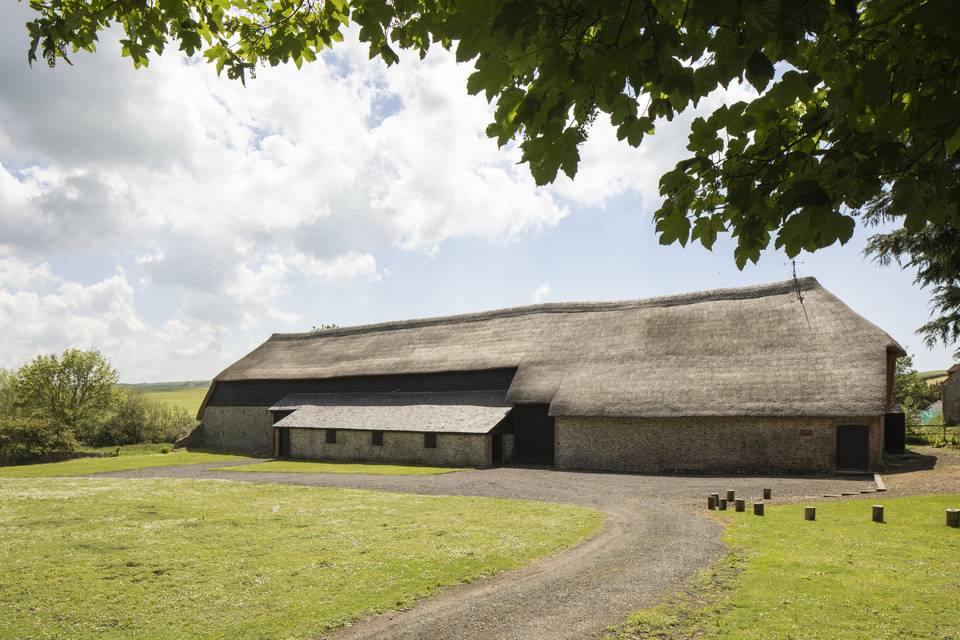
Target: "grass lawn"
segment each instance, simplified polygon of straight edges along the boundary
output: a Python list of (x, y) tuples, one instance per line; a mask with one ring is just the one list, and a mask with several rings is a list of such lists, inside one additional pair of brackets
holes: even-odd
[(141, 388), (143, 395), (148, 399), (172, 406), (183, 408), (192, 415), (196, 415), (209, 386), (198, 386), (194, 385), (179, 386), (157, 385), (156, 388), (146, 385)]
[[(802, 505), (769, 506), (763, 519), (749, 514), (731, 514), (724, 538), (732, 550), (730, 555), (696, 580), (689, 593), (676, 595), (663, 605), (637, 613), (618, 638), (801, 639), (959, 639), (960, 628), (960, 531), (944, 526), (945, 508), (960, 507), (960, 494), (904, 498), (826, 502), (818, 504), (816, 522), (802, 521)], [(870, 521), (872, 503), (885, 505), (887, 524), (877, 524)]]
[(381, 492), (192, 480), (86, 479), (0, 480), (0, 638), (224, 638), (309, 638), (368, 613), (403, 607), (438, 588), (517, 566), (590, 536), (600, 528), (603, 514), (586, 508), (525, 501), (439, 496), (421, 496)]
[(313, 461), (279, 460), (246, 465), (241, 468), (235, 467), (226, 467), (216, 470), (227, 471), (258, 472), (321, 473), (350, 474), (393, 475), (432, 475), (471, 470), (467, 468), (457, 468), (366, 463), (346, 463)]
[[(0, 467), (0, 478), (29, 478), (75, 476), (104, 472), (144, 468), (231, 461), (247, 459), (247, 456), (201, 451), (176, 450), (165, 454), (159, 452), (161, 448), (173, 446), (161, 444), (149, 444), (147, 445), (131, 445), (121, 448), (121, 455), (115, 457), (93, 458), (77, 458), (60, 462)], [(103, 451), (113, 451), (117, 447), (105, 447)]]

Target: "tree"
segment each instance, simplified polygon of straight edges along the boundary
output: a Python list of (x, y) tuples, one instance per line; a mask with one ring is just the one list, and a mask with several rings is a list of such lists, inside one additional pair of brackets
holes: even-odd
[(15, 402), (15, 393), (13, 385), (14, 376), (11, 372), (5, 369), (0, 369), (0, 416), (9, 416), (13, 414)]
[[(637, 147), (660, 119), (669, 120), (719, 88), (744, 79), (759, 92), (755, 100), (722, 106), (692, 122), (687, 157), (661, 178), (662, 206), (653, 214), (662, 244), (697, 242), (711, 249), (719, 233), (730, 233), (738, 242), (733, 257), (741, 268), (772, 243), (790, 256), (850, 240), (858, 218), (884, 216), (907, 236), (934, 233), (960, 244), (960, 3), (952, 0), (765, 0), (746, 2), (703, 0), (29, 0), (38, 17), (28, 23), (31, 62), (39, 56), (51, 64), (77, 50), (94, 51), (98, 33), (115, 21), (123, 31), (122, 50), (139, 67), (172, 42), (188, 55), (200, 53), (220, 71), (243, 81), (261, 64), (304, 63), (341, 38), (345, 27), (354, 23), (371, 53), (391, 65), (399, 60), (394, 47), (425, 53), (433, 44), (455, 49), (458, 60), (474, 62), (467, 89), (497, 103), (494, 118), (486, 131), (502, 145), (516, 139), (538, 184), (554, 181), (559, 170), (574, 177), (580, 159), (578, 150), (596, 116), (609, 117), (620, 139)], [(955, 269), (934, 301), (942, 315), (934, 319), (940, 337), (958, 336)], [(939, 258), (906, 242), (907, 263)], [(880, 244), (877, 256), (895, 257)]]
[[(887, 233), (876, 234), (869, 241), (866, 252), (881, 264), (889, 264), (894, 261), (917, 269), (915, 284), (932, 287), (935, 306), (941, 310), (941, 314), (923, 325), (918, 332), (924, 335), (926, 344), (931, 347), (938, 341), (948, 344), (959, 342), (960, 338), (960, 244), (958, 229), (946, 224), (939, 226), (927, 224), (920, 231), (912, 233), (905, 229), (900, 229)], [(876, 222), (881, 222), (884, 216), (877, 213)], [(960, 361), (960, 349), (953, 356)]]
[(913, 367), (912, 357), (903, 357), (897, 360), (894, 380), (893, 403), (900, 406), (907, 416), (909, 424), (919, 424), (919, 411), (940, 399), (940, 384), (929, 384)]
[(97, 350), (84, 351), (76, 349), (68, 349), (60, 355), (41, 355), (22, 367), (15, 375), (13, 385), (18, 408), (45, 416), (71, 430), (75, 430), (98, 413), (109, 409), (114, 399), (114, 388), (118, 381), (118, 373)]

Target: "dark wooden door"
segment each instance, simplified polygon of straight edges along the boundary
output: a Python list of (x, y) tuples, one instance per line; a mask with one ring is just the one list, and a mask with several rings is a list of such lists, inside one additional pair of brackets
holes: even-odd
[(869, 431), (867, 426), (859, 425), (843, 425), (837, 427), (836, 466), (838, 470), (869, 470)]
[(554, 449), (555, 427), (554, 418), (548, 415), (548, 405), (518, 405), (513, 408), (514, 431), (514, 456), (516, 461), (520, 463), (547, 465), (554, 465)]
[(278, 457), (285, 458), (290, 458), (290, 432), (288, 428), (280, 428), (278, 431)]
[(503, 458), (503, 438), (502, 434), (498, 433), (492, 436), (492, 452), (491, 460), (492, 464), (497, 465), (502, 464)]
[(893, 454), (901, 454), (905, 453), (905, 413), (886, 413), (884, 423), (884, 448), (885, 452)]

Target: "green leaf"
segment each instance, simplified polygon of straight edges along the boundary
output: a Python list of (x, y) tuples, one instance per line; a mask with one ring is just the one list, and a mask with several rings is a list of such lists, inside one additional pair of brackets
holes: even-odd
[(758, 91), (762, 93), (772, 79), (775, 73), (774, 66), (766, 55), (757, 48), (749, 57), (746, 64), (745, 74), (747, 79)]

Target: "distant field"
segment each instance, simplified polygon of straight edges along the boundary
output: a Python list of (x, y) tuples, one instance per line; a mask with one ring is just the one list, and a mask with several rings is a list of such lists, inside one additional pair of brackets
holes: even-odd
[(192, 414), (196, 414), (210, 385), (210, 381), (191, 381), (187, 382), (178, 382), (139, 384), (124, 385), (142, 392), (149, 399), (168, 405), (182, 408)]
[(930, 384), (936, 384), (944, 381), (948, 374), (948, 370), (933, 370), (920, 372), (919, 375)]

